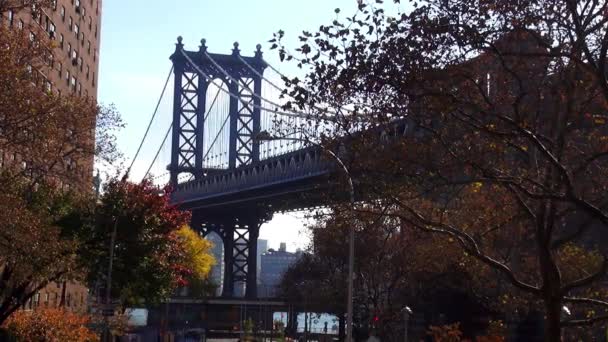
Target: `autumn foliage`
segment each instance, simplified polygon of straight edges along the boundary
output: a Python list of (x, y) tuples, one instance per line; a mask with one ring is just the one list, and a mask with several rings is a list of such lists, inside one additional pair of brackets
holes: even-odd
[(89, 210), (89, 214), (79, 218), (78, 226), (84, 227), (79, 233), (81, 240), (88, 241), (79, 253), (83, 264), (87, 266), (89, 282), (93, 283), (105, 278), (108, 269), (109, 249), (112, 233), (116, 230), (112, 283), (112, 297), (119, 300), (124, 306), (143, 302), (152, 303), (165, 298), (178, 286), (185, 285), (192, 271), (189, 256), (185, 247), (178, 235), (179, 229), (189, 223), (190, 214), (180, 210), (169, 202), (169, 189), (162, 189), (147, 181), (136, 183), (114, 179), (107, 184), (103, 194), (97, 204)]
[(14, 337), (21, 341), (37, 341), (60, 342), (92, 342), (100, 340), (98, 335), (86, 326), (90, 323), (90, 318), (63, 309), (51, 308), (41, 308), (33, 311), (19, 311), (14, 314), (4, 323), (3, 327)]
[[(0, 208), (0, 322), (22, 305), (35, 293), (50, 282), (79, 278), (81, 271), (76, 262), (76, 253), (80, 242), (65, 232), (64, 219), (72, 214), (76, 203), (90, 201), (93, 157), (111, 161), (118, 155), (112, 133), (120, 124), (118, 115), (113, 109), (100, 106), (90, 98), (70, 93), (59, 95), (46, 76), (56, 71), (57, 62), (62, 62), (62, 54), (55, 54), (55, 46), (41, 26), (26, 26), (21, 30), (8, 28), (3, 19), (0, 31), (0, 184), (2, 190)], [(50, 5), (51, 1), (10, 1), (0, 1), (0, 14), (5, 19), (7, 11), (33, 10)]]
[[(496, 275), (506, 303), (521, 303), (504, 310), (518, 317), (531, 308), (542, 310), (546, 341), (560, 341), (563, 328), (587, 326), (608, 320), (608, 298), (602, 289), (608, 267), (608, 247), (603, 243), (608, 222), (608, 129), (607, 125), (608, 98), (608, 26), (606, 1), (471, 1), (408, 1), (405, 10), (392, 12), (380, 1), (360, 2), (358, 13), (344, 18), (337, 9), (337, 19), (313, 32), (302, 32), (297, 50), (282, 46), (282, 30), (272, 40), (283, 59), (295, 61), (309, 73), (304, 79), (287, 80), (292, 107), (313, 108), (330, 105), (336, 114), (329, 117), (322, 111), (315, 119), (324, 123), (325, 148), (338, 150), (334, 138), (358, 136), (349, 141), (349, 167), (359, 193), (368, 199), (368, 210), (399, 220), (405, 228), (453, 240), (466, 255)], [(407, 129), (395, 129), (397, 121), (407, 123)], [(371, 128), (370, 133), (357, 135), (357, 130)], [(568, 306), (571, 316), (563, 313)]]
[(204, 238), (199, 234), (187, 226), (183, 226), (175, 233), (184, 252), (184, 258), (183, 265), (189, 270), (190, 274), (187, 278), (182, 280), (182, 285), (187, 285), (192, 280), (206, 280), (215, 261), (211, 253), (212, 243)]

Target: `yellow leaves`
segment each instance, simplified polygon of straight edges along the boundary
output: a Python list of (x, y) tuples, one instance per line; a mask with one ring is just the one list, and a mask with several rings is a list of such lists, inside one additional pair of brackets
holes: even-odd
[(212, 267), (215, 263), (215, 260), (211, 254), (211, 249), (213, 246), (211, 242), (203, 238), (188, 226), (185, 226), (177, 231), (177, 237), (181, 240), (186, 253), (187, 265), (193, 273), (193, 277), (197, 279), (206, 279)]

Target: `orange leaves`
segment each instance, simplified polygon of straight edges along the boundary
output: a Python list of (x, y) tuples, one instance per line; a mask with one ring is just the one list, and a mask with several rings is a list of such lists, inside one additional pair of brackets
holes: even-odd
[(91, 342), (98, 341), (98, 336), (86, 326), (91, 322), (88, 316), (82, 316), (63, 309), (47, 308), (42, 308), (32, 311), (25, 311), (21, 310), (16, 312), (7, 320), (3, 326), (15, 337), (23, 341), (73, 342)]

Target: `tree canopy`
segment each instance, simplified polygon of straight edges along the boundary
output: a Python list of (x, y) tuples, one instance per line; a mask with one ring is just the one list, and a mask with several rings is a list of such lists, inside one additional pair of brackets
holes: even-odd
[[(562, 328), (588, 325), (608, 319), (606, 293), (600, 290), (607, 266), (606, 246), (601, 243), (608, 221), (606, 205), (608, 134), (606, 127), (608, 26), (606, 1), (553, 1), (430, 1), (409, 1), (406, 12), (386, 14), (381, 1), (360, 4), (358, 13), (350, 17), (341, 17), (338, 9), (336, 20), (314, 32), (303, 32), (300, 37), (302, 44), (293, 52), (281, 43), (284, 32), (278, 32), (273, 40), (281, 58), (295, 61), (308, 72), (306, 78), (286, 80), (292, 100), (288, 107), (310, 108), (328, 104), (335, 109), (324, 135), (328, 138), (347, 136), (364, 127), (385, 127), (384, 139), (365, 134), (351, 148), (351, 171), (359, 189), (363, 189), (373, 211), (398, 219), (411, 229), (451, 238), (471, 257), (500, 275), (511, 287), (507, 295), (533, 298), (545, 314), (545, 340), (559, 342)], [(390, 126), (399, 120), (407, 122), (408, 130), (397, 132)], [(564, 306), (568, 306), (572, 316), (563, 315)], [(335, 148), (329, 138), (325, 148)], [(327, 119), (327, 113), (320, 113), (319, 120)]]
[[(112, 161), (118, 154), (112, 132), (121, 126), (118, 114), (113, 108), (100, 106), (90, 99), (70, 94), (60, 96), (49, 88), (49, 82), (44, 76), (53, 71), (53, 43), (40, 27), (27, 27), (22, 30), (15, 30), (0, 24), (0, 146), (0, 185), (2, 189), (0, 211), (0, 323), (38, 291), (50, 282), (76, 278), (81, 275), (76, 263), (76, 254), (79, 244), (73, 237), (66, 235), (61, 222), (73, 212), (75, 203), (90, 200), (93, 156)], [(51, 2), (13, 1), (0, 1), (0, 13), (3, 17), (8, 10), (19, 10), (44, 5)]]
[[(78, 239), (85, 242), (79, 252), (80, 259), (87, 272), (88, 284), (100, 284), (104, 289), (109, 267), (111, 240), (114, 231), (113, 263), (111, 291), (113, 299), (119, 300), (124, 307), (144, 303), (155, 303), (168, 297), (176, 287), (186, 285), (188, 277), (195, 271), (200, 273), (210, 266), (196, 263), (189, 249), (193, 241), (181, 239), (178, 230), (189, 222), (190, 214), (179, 210), (169, 203), (169, 189), (162, 189), (147, 181), (136, 183), (116, 179), (110, 181), (105, 187), (102, 195), (96, 205), (86, 211), (81, 212), (73, 225), (77, 228)], [(209, 255), (202, 254), (197, 257), (209, 262)]]

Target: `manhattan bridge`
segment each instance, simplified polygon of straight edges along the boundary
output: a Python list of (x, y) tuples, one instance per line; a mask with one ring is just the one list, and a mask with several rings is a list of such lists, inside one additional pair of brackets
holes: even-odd
[[(192, 212), (191, 227), (205, 236), (214, 231), (221, 238), (224, 248), (222, 297), (231, 298), (235, 296), (235, 286), (245, 284), (245, 299), (256, 299), (256, 250), (260, 226), (272, 217), (273, 213), (299, 210), (327, 204), (327, 190), (331, 175), (341, 172), (336, 160), (329, 159), (322, 147), (315, 142), (320, 137), (306, 128), (311, 119), (324, 118), (325, 126), (336, 113), (319, 105), (304, 112), (285, 109), (284, 75), (264, 60), (260, 44), (251, 56), (242, 55), (237, 42), (229, 54), (209, 53), (204, 39), (196, 51), (187, 51), (180, 36), (175, 51), (170, 58), (173, 64), (164, 88), (173, 80), (172, 118), (161, 145), (146, 174), (160, 165), (174, 190), (171, 201), (181, 208)], [(403, 118), (377, 130), (380, 138), (403, 135), (413, 128)], [(348, 142), (344, 139), (339, 145), (341, 158), (348, 154)], [(162, 156), (170, 149), (169, 163), (162, 163)], [(265, 134), (267, 139), (259, 139)]]

